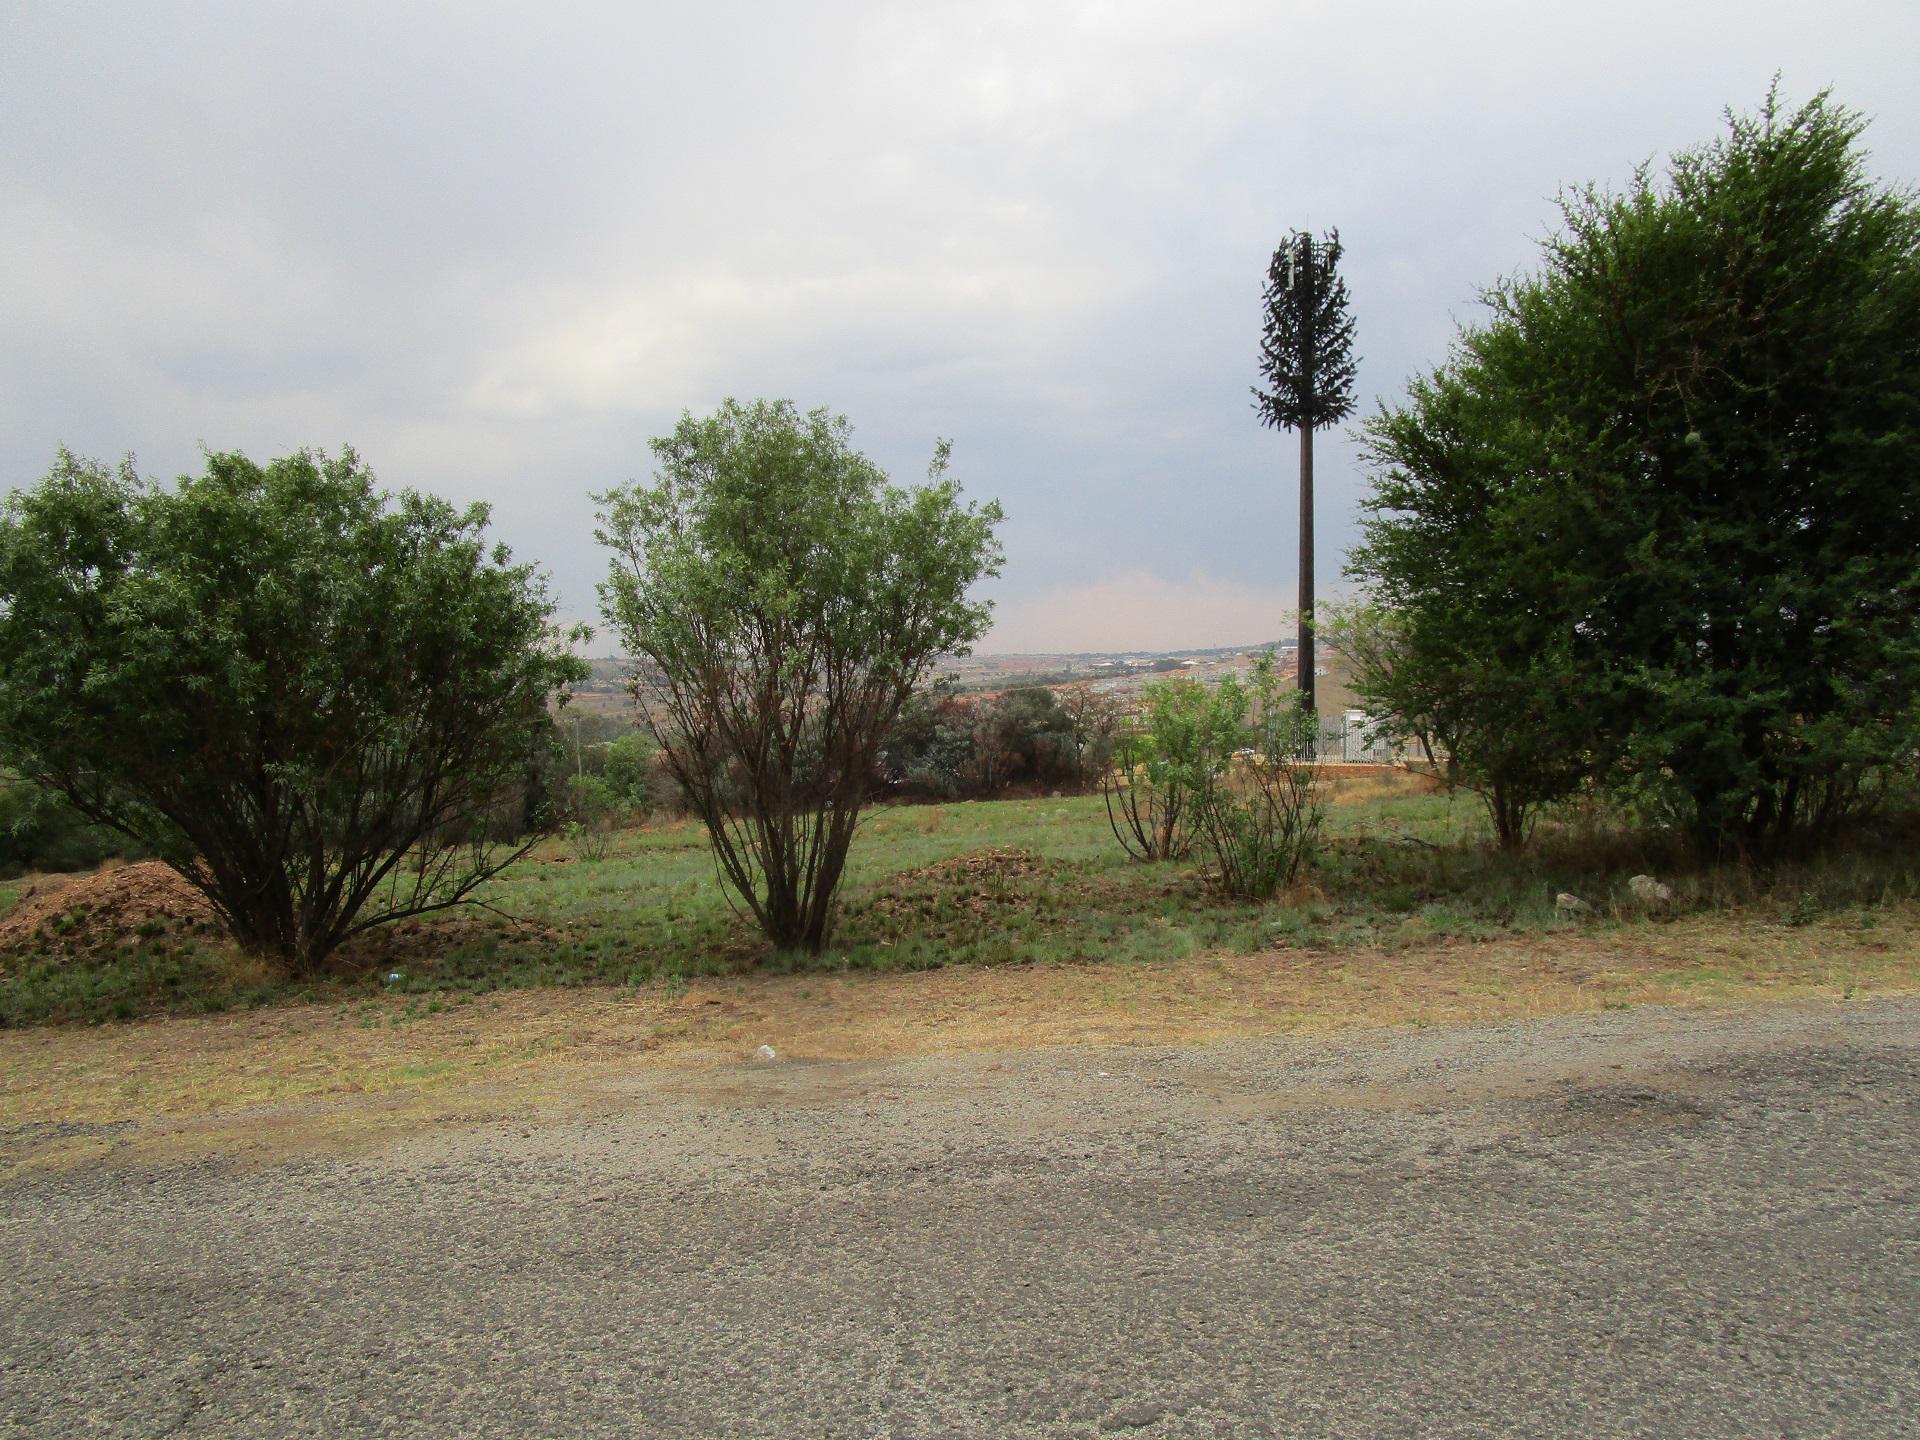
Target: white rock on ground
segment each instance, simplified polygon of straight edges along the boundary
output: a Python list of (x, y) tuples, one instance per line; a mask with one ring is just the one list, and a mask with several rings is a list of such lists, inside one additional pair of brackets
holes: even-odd
[(1561, 892), (1556, 897), (1556, 910), (1563, 915), (1574, 916), (1592, 914), (1593, 906), (1581, 898), (1569, 892)]
[(1648, 904), (1666, 904), (1671, 902), (1673, 897), (1671, 889), (1667, 885), (1648, 875), (1641, 874), (1631, 877), (1628, 883), (1630, 890), (1636, 899)]

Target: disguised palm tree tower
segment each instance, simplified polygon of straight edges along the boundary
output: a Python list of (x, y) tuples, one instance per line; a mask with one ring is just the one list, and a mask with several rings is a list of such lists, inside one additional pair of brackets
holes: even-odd
[(1265, 288), (1261, 372), (1268, 389), (1255, 388), (1255, 407), (1264, 425), (1300, 433), (1299, 686), (1306, 709), (1315, 709), (1314, 629), (1313, 432), (1341, 421), (1351, 413), (1357, 361), (1352, 352), (1354, 326), (1347, 288), (1337, 269), (1342, 250), (1337, 229), (1318, 241), (1304, 231), (1293, 234), (1273, 253)]

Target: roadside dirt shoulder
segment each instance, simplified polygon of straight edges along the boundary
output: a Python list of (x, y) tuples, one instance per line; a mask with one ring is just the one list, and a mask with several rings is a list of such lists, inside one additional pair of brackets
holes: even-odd
[(1248, 1037), (1385, 1026), (1453, 1025), (1661, 1004), (1840, 999), (1920, 990), (1920, 955), (1874, 934), (1687, 920), (1606, 931), (1338, 954), (1281, 948), (1152, 964), (957, 968), (915, 973), (737, 977), (683, 988), (538, 990), (465, 1000), (400, 995), (207, 1017), (0, 1033), (0, 1171), (207, 1150), (272, 1157), (295, 1149), (357, 1149), (409, 1130), (590, 1104), (597, 1085), (639, 1072), (730, 1070), (770, 1046), (780, 1064), (1020, 1051), (1038, 1048), (1213, 1044)]

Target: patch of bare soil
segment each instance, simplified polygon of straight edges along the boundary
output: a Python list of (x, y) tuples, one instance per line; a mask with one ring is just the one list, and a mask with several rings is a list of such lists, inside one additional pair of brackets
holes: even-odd
[(51, 876), (35, 882), (0, 920), (0, 951), (51, 949), (75, 955), (169, 935), (198, 935), (217, 929), (218, 919), (209, 903), (171, 868), (155, 860), (121, 866), (82, 876)]

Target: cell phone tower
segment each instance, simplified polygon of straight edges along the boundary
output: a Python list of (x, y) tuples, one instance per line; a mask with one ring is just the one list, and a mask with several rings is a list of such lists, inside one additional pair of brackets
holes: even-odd
[(1255, 408), (1265, 426), (1300, 432), (1299, 685), (1306, 709), (1315, 709), (1314, 628), (1313, 431), (1344, 421), (1351, 414), (1357, 361), (1353, 353), (1354, 324), (1346, 285), (1338, 270), (1342, 249), (1337, 228), (1318, 240), (1305, 231), (1291, 233), (1272, 255), (1265, 288), (1260, 370), (1267, 388), (1254, 387)]

